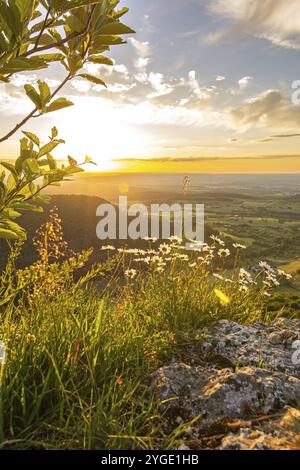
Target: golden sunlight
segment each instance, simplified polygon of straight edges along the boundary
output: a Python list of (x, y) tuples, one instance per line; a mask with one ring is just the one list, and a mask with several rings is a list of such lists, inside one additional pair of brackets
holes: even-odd
[[(71, 108), (61, 114), (60, 119), (59, 127), (67, 143), (67, 149), (72, 155), (79, 160), (86, 154), (89, 154), (98, 165), (97, 171), (111, 171), (118, 170), (118, 163), (111, 160), (133, 157), (138, 158), (145, 152), (146, 144), (144, 132), (133, 128), (129, 125), (119, 121), (118, 118), (117, 106), (104, 99), (89, 97), (75, 98), (77, 109), (75, 114)], [(86, 117), (80, 121), (78, 115)]]

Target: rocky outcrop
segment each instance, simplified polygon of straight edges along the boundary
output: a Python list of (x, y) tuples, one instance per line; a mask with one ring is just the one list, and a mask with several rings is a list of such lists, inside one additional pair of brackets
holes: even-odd
[[(194, 422), (181, 446), (186, 446), (188, 441), (198, 442), (198, 448), (203, 448), (204, 442), (209, 442), (209, 438), (220, 431), (215, 447), (222, 449), (269, 449), (294, 447), (300, 445), (297, 439), (300, 424), (300, 411), (288, 407), (300, 406), (300, 365), (293, 361), (293, 346), (295, 341), (300, 338), (300, 321), (281, 320), (270, 326), (259, 324), (245, 326), (229, 321), (221, 321), (205, 331), (198, 345), (198, 350), (201, 357), (200, 365), (187, 364), (174, 361), (154, 373), (152, 377), (152, 386), (161, 401), (161, 409), (164, 413), (169, 431), (175, 428), (181, 423)], [(287, 428), (287, 423), (292, 417), (296, 424), (295, 429)], [(277, 420), (283, 415), (282, 421)], [(234, 427), (234, 433), (230, 432)]]
[(300, 360), (297, 365), (292, 360), (294, 342), (300, 339), (300, 320), (294, 320), (280, 319), (269, 326), (259, 323), (250, 326), (240, 325), (234, 322), (224, 320), (220, 321), (214, 326), (205, 331), (203, 341), (201, 345), (203, 355), (206, 360), (214, 362), (214, 358), (218, 358), (219, 362), (222, 358), (232, 367), (251, 366), (269, 369), (269, 370), (280, 371), (300, 378)]
[(262, 427), (262, 429), (255, 429), (247, 428), (241, 429), (235, 434), (231, 433), (222, 439), (219, 449), (222, 450), (299, 450), (300, 446), (300, 411), (292, 408), (289, 408), (280, 420), (269, 422)]

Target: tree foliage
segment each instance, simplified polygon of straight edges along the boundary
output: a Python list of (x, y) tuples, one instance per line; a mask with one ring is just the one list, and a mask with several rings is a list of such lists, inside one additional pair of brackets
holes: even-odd
[[(120, 19), (129, 10), (125, 8), (118, 9), (119, 0), (0, 0), (0, 82), (9, 83), (14, 74), (45, 69), (57, 63), (65, 72), (65, 77), (55, 90), (51, 90), (46, 81), (38, 80), (35, 86), (27, 83), (24, 87), (24, 92), (33, 105), (33, 110), (5, 135), (0, 138), (0, 142), (7, 140), (24, 126), (32, 118), (47, 114), (74, 105), (66, 97), (57, 96), (63, 87), (76, 76), (98, 85), (107, 86), (101, 78), (87, 73), (85, 68), (88, 63), (109, 65), (113, 65), (113, 61), (104, 55), (114, 45), (124, 44), (123, 35), (133, 33), (132, 29), (122, 23)], [(58, 130), (54, 127), (47, 143), (42, 143), (38, 136), (28, 131), (23, 131), (24, 135), (20, 141), (20, 153), (14, 164), (4, 161), (0, 162), (3, 171), (0, 175), (0, 238), (11, 239), (25, 238), (25, 232), (14, 220), (25, 210), (40, 210), (39, 203), (46, 198), (41, 193), (47, 186), (56, 185), (82, 170), (83, 163), (92, 163), (89, 156), (80, 164), (72, 157), (68, 156), (68, 164), (60, 164), (52, 153), (57, 147), (65, 142), (58, 138)]]

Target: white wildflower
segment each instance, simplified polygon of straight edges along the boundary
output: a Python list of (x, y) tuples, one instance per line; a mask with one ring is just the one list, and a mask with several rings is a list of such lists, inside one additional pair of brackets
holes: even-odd
[(266, 262), (262, 261), (260, 262), (259, 263), (259, 267), (260, 267), (264, 270), (272, 272), (274, 272), (273, 268)]
[(239, 272), (239, 278), (240, 282), (242, 282), (251, 283), (253, 279), (252, 278), (251, 274), (247, 271), (245, 269), (241, 268)]
[(113, 251), (117, 249), (115, 247), (111, 245), (106, 245), (108, 246), (102, 246), (101, 249), (103, 251)]
[(233, 246), (235, 248), (239, 250), (239, 249), (241, 250), (245, 250), (247, 247), (244, 245), (238, 243), (234, 243)]
[(278, 275), (282, 277), (284, 277), (289, 280), (293, 278), (291, 274), (289, 274), (283, 270), (279, 269), (278, 270)]
[(218, 256), (222, 258), (225, 258), (230, 256), (230, 250), (228, 249), (220, 249), (218, 252)]
[(267, 297), (271, 297), (271, 294), (269, 292), (265, 291), (264, 290), (263, 295)]
[(182, 243), (182, 239), (176, 236), (172, 236), (168, 238), (168, 240), (176, 244), (180, 244)]
[(214, 277), (219, 280), (223, 281), (224, 279), (225, 278), (221, 275), (216, 273), (213, 273), (213, 277)]
[(249, 289), (248, 288), (246, 285), (243, 285), (239, 287), (239, 292), (248, 292)]
[(216, 236), (215, 235), (211, 235), (210, 237), (213, 241), (217, 243), (221, 246), (225, 246), (225, 242)]
[(172, 251), (170, 246), (167, 244), (162, 244), (159, 246), (159, 250), (162, 254), (167, 255), (169, 255), (171, 252)]
[(5, 364), (6, 360), (6, 347), (4, 342), (2, 341), (0, 341), (0, 364)]
[(156, 269), (156, 272), (159, 273), (164, 273), (164, 268), (160, 266), (159, 265)]
[(134, 279), (137, 275), (137, 271), (134, 269), (129, 269), (125, 271), (125, 276), (129, 278), (130, 279)]

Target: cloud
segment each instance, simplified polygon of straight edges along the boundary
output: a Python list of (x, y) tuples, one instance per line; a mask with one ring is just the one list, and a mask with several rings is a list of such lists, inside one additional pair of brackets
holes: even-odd
[[(113, 93), (117, 92), (121, 92), (130, 90), (135, 84), (129, 84), (130, 76), (128, 68), (123, 64), (116, 64), (112, 66), (100, 65), (91, 63), (87, 63), (85, 67), (85, 71), (90, 74), (96, 76), (100, 78), (107, 83), (108, 91)], [(103, 86), (93, 85), (92, 83), (82, 79), (73, 79), (70, 83), (70, 88), (74, 89), (80, 93), (86, 93), (92, 91), (98, 92), (104, 90)]]
[(272, 138), (277, 139), (291, 138), (300, 137), (300, 133), (296, 133), (294, 134), (289, 134), (275, 135), (271, 136)]
[(247, 89), (252, 81), (253, 81), (253, 77), (247, 76), (242, 78), (241, 78), (238, 82), (240, 89), (243, 90)]
[[(32, 110), (32, 103), (24, 94), (17, 90), (18, 89), (13, 90), (10, 84), (8, 85), (4, 85), (0, 84), (0, 103), (1, 111), (0, 116), (13, 116), (22, 115)], [(4, 122), (6, 125), (6, 118)]]
[(137, 58), (135, 62), (136, 69), (145, 70), (150, 62), (150, 57), (151, 53), (150, 44), (148, 41), (144, 41), (144, 42), (137, 40), (134, 38), (130, 38), (129, 41), (130, 43), (134, 48), (137, 54)]
[(196, 72), (193, 70), (189, 72), (188, 77), (188, 81), (193, 93), (197, 98), (198, 100), (203, 101), (210, 101), (210, 100), (214, 95), (218, 93), (218, 90), (216, 86), (201, 86), (196, 76)]
[[(200, 162), (198, 163), (209, 161), (209, 162), (218, 161), (218, 162), (223, 161), (236, 161), (236, 157), (219, 157), (221, 156), (213, 157), (212, 156), (206, 157), (167, 157), (153, 157), (140, 159), (136, 158), (114, 159), (115, 162), (121, 162), (136, 163), (145, 162), (168, 163), (193, 163)], [(292, 158), (299, 159), (300, 155), (297, 154), (293, 155), (265, 155), (251, 156), (239, 157), (239, 161), (265, 160), (274, 159), (283, 159), (283, 160)], [(184, 145), (183, 148), (187, 148)], [(173, 147), (169, 147), (170, 149)]]
[(0, 103), (1, 105), (8, 102), (9, 100), (9, 95), (4, 91), (0, 91)]
[(258, 140), (258, 142), (266, 143), (267, 142), (271, 142), (282, 139), (291, 139), (300, 137), (300, 135), (299, 133), (295, 133), (293, 134), (286, 134), (272, 135), (268, 137), (261, 139)]
[(241, 105), (230, 110), (230, 116), (237, 127), (242, 127), (246, 129), (253, 126), (262, 126), (279, 129), (297, 129), (300, 124), (300, 112), (298, 107), (292, 105), (289, 99), (285, 97), (280, 90), (269, 90), (249, 100), (248, 100)]
[(206, 34), (202, 38), (203, 42), (206, 44), (211, 45), (215, 44), (219, 42), (227, 36), (228, 32), (229, 31), (217, 31)]
[(164, 81), (164, 75), (161, 73), (155, 73), (151, 72), (148, 77), (149, 82), (155, 91), (153, 93), (149, 95), (149, 98), (163, 96), (169, 94), (174, 90), (173, 86), (169, 84)]
[[(287, 48), (296, 49), (300, 49), (300, 11), (299, 0), (217, 0), (210, 0), (210, 10), (215, 13), (231, 21), (234, 25), (235, 29), (245, 33), (250, 34), (256, 37), (266, 39), (275, 45)], [(210, 38), (213, 43), (222, 38), (224, 33), (220, 32), (215, 34)]]

